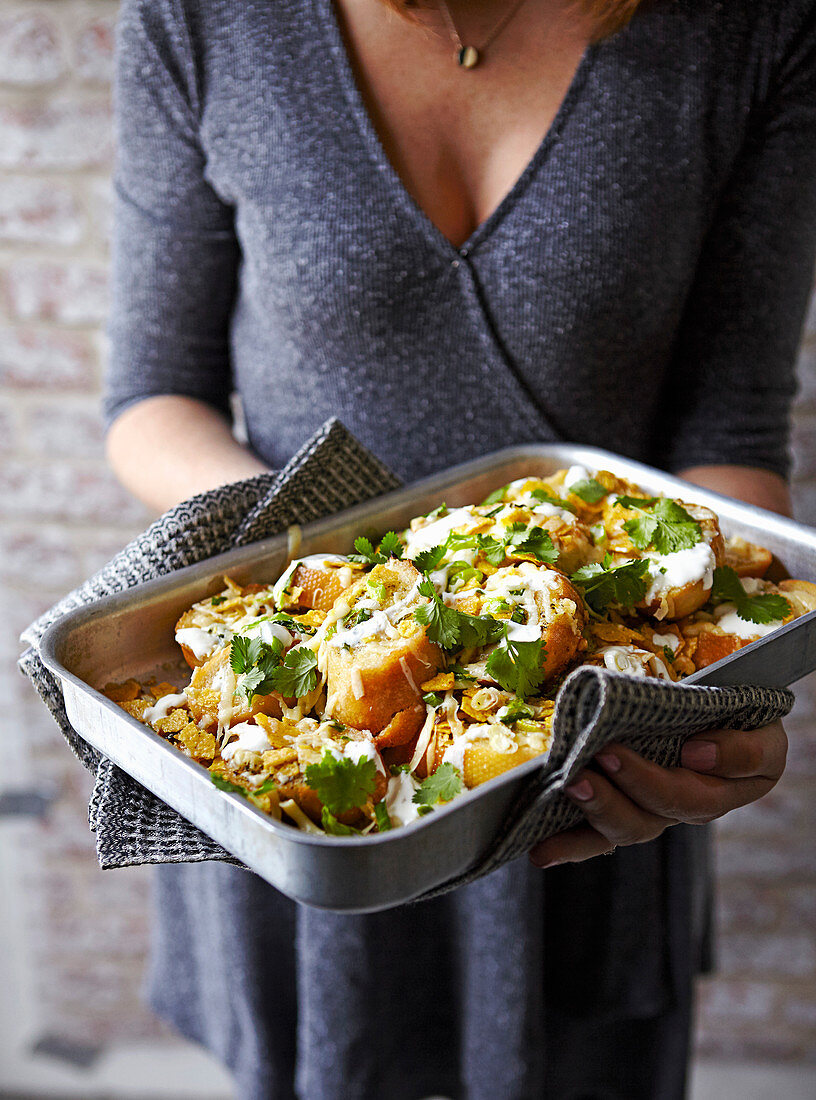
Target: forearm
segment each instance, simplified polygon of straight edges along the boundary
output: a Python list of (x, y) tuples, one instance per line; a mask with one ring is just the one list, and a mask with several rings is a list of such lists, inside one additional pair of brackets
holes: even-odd
[(691, 467), (679, 472), (678, 476), (692, 483), (787, 516), (792, 515), (792, 508), (789, 487), (782, 477), (766, 469), (734, 465), (710, 465)]
[(113, 423), (107, 436), (107, 454), (110, 465), (120, 482), (147, 505), (162, 512), (182, 500), (209, 489), (265, 472), (269, 467), (234, 439), (228, 421), (211, 407), (197, 400), (179, 395), (162, 395), (149, 398), (127, 408)]

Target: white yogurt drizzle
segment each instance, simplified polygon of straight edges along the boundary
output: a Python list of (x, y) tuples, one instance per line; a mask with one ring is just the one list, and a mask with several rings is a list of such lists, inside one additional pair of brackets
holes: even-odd
[(221, 643), (221, 638), (216, 634), (201, 628), (193, 627), (186, 627), (176, 631), (175, 638), (177, 643), (190, 649), (196, 659), (201, 659), (210, 655)]
[[(221, 750), (221, 756), (229, 762), (238, 751), (245, 751), (259, 753), (273, 748), (265, 732), (261, 726), (249, 723), (238, 723), (229, 729), (228, 734), (230, 741)], [(231, 739), (235, 734), (236, 740)]]
[(664, 595), (671, 589), (681, 589), (688, 585), (702, 581), (705, 589), (710, 590), (713, 584), (713, 575), (716, 564), (714, 552), (707, 542), (701, 541), (694, 546), (664, 555), (649, 553), (643, 556), (649, 561), (650, 584), (645, 595), (646, 603), (650, 602)]
[(389, 779), (385, 800), (385, 804), (388, 815), (393, 824), (400, 826), (405, 826), (419, 817), (419, 805), (413, 802), (413, 797), (419, 785), (409, 772), (402, 771)]
[(432, 548), (445, 542), (449, 534), (455, 529), (460, 528), (467, 532), (483, 522), (483, 517), (478, 515), (474, 516), (468, 508), (459, 508), (451, 511), (445, 516), (437, 518), (424, 526), (406, 532), (405, 536), (407, 555), (411, 559), (418, 552)]
[(143, 721), (151, 724), (168, 716), (171, 709), (182, 707), (187, 701), (187, 695), (183, 692), (178, 694), (169, 694), (164, 696), (153, 706), (145, 709), (142, 716)]

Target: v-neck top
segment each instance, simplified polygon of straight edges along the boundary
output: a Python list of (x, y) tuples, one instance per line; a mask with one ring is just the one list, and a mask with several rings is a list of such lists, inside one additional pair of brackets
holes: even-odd
[[(250, 446), (272, 466), (281, 466), (328, 417), (335, 416), (407, 481), (510, 444), (558, 439), (593, 444), (674, 470), (712, 462), (785, 470), (794, 358), (811, 279), (816, 219), (816, 1), (649, 0), (625, 30), (588, 50), (549, 132), (507, 197), (461, 249), (453, 247), (414, 203), (385, 155), (355, 83), (330, 0), (123, 0), (119, 37), (117, 95), (119, 141), (107, 417), (153, 394), (186, 394), (228, 411), (232, 389), (241, 398)], [(410, 1100), (435, 1092), (475, 1100), (626, 1093), (601, 1088), (605, 1059), (618, 1057), (607, 1021), (656, 1016), (688, 1002), (689, 973), (700, 957), (707, 907), (703, 830), (676, 826), (650, 844), (621, 848), (613, 857), (538, 873), (518, 862), (452, 895), (390, 913), (351, 917), (296, 907), (254, 876), (226, 867), (161, 868), (152, 1000), (165, 1017), (221, 1055), (235, 1071), (243, 1099)], [(676, 1066), (660, 1069), (663, 1086), (636, 1093), (657, 1100), (682, 1095), (683, 1023), (674, 1022)], [(570, 1057), (574, 1090), (549, 1090), (550, 1058)], [(600, 1021), (592, 1051), (578, 1052), (570, 1021)]]
[(627, 29), (587, 50), (551, 128), (512, 190), (462, 248), (455, 249), (414, 202), (384, 153), (354, 80), (331, 0), (222, 3), (218, 0), (132, 0), (124, 5), (118, 85), (119, 143), (117, 226), (108, 418), (151, 393), (183, 392), (226, 408), (231, 388), (241, 395), (251, 447), (278, 466), (331, 414), (408, 480), (511, 443), (559, 439), (590, 443), (675, 470), (702, 463), (737, 463), (784, 471), (794, 356), (810, 280), (815, 225), (816, 99), (813, 82), (813, 4), (799, 0), (770, 5), (670, 0), (646, 4)]

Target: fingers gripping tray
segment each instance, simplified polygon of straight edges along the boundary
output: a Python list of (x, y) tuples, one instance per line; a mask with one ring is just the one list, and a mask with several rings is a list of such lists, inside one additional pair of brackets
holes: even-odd
[[(83, 738), (283, 893), (306, 904), (351, 912), (377, 911), (407, 901), (465, 873), (491, 845), (531, 773), (548, 766), (546, 756), (519, 765), (405, 827), (363, 837), (313, 836), (268, 817), (241, 796), (216, 789), (207, 771), (100, 693), (106, 683), (132, 678), (143, 681), (153, 676), (181, 684), (188, 674), (174, 639), (174, 623), (191, 604), (219, 591), (225, 573), (241, 584), (267, 582), (282, 573), (287, 561), (287, 536), (283, 535), (237, 549), (73, 611), (54, 623), (42, 638), (40, 656), (61, 682), (69, 720)], [(347, 553), (359, 533), (403, 529), (412, 517), (435, 508), (442, 501), (453, 507), (481, 500), (500, 485), (527, 476), (546, 476), (571, 465), (610, 470), (651, 493), (694, 500), (718, 513), (724, 534), (757, 543), (773, 552), (775, 573), (816, 582), (816, 531), (792, 521), (698, 488), (644, 465), (596, 449), (566, 445), (533, 445), (509, 449), (452, 469), (304, 528), (298, 553)], [(811, 612), (689, 677), (683, 683), (722, 686), (748, 684), (782, 688), (816, 669), (816, 612)]]

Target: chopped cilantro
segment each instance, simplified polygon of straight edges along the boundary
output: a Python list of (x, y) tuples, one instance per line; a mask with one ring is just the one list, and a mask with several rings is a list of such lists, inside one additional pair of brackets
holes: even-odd
[(383, 536), (376, 550), (370, 540), (363, 536), (358, 537), (354, 543), (356, 554), (349, 555), (349, 560), (362, 564), (384, 564), (391, 557), (402, 558), (404, 549), (397, 534), (391, 530)]
[(424, 551), (420, 551), (414, 556), (413, 560), (417, 568), (422, 572), (431, 572), (438, 566), (445, 554), (447, 548), (446, 544), (441, 544)]
[(408, 773), (410, 770), (410, 763), (406, 763), (398, 765), (390, 765), (390, 772), (392, 776), (396, 776), (402, 773)]
[(532, 491), (531, 495), (540, 502), (549, 504), (570, 512), (575, 513), (575, 508), (567, 501), (559, 497), (550, 490), (545, 488), (539, 488)]
[(591, 504), (597, 503), (606, 495), (607, 491), (595, 478), (589, 478), (574, 482), (569, 488), (569, 493), (577, 496), (586, 503)]
[(323, 804), (332, 814), (337, 815), (362, 806), (374, 792), (376, 787), (376, 764), (374, 760), (362, 758), (358, 761), (345, 758), (337, 759), (330, 751), (326, 750), (320, 762), (306, 766), (305, 777), (307, 785), (314, 790)]
[(228, 780), (218, 773), (214, 772), (210, 772), (210, 778), (213, 784), (220, 790), (231, 793), (235, 793), (247, 797), (248, 792), (245, 788)]
[(294, 696), (301, 697), (309, 694), (315, 688), (317, 681), (317, 657), (314, 651), (304, 646), (296, 646), (290, 649), (282, 663), (271, 674), (275, 689), (286, 697)]
[(505, 689), (514, 693), (523, 699), (534, 693), (543, 681), (545, 674), (542, 666), (545, 653), (544, 644), (542, 639), (525, 642), (516, 642), (505, 637), (488, 658), (486, 666), (487, 672)]
[(428, 626), (428, 637), (445, 649), (488, 645), (501, 637), (506, 629), (502, 623), (488, 617), (476, 617), (447, 607), (436, 593), (430, 581), (424, 579), (417, 588), (421, 595), (428, 597), (430, 602), (419, 606), (414, 612), (414, 618), (423, 625)]
[(674, 652), (669, 645), (663, 645), (662, 649), (664, 657), (668, 662), (668, 663), (673, 664), (675, 660), (675, 656)]
[(222, 604), (227, 601), (228, 597), (221, 595), (212, 597), (211, 601), (211, 606), (218, 606)]
[(384, 832), (390, 830), (392, 826), (385, 802), (382, 800), (374, 804), (374, 813), (375, 819), (379, 832)]
[(421, 784), (413, 796), (413, 802), (418, 805), (430, 807), (441, 801), (448, 802), (462, 791), (462, 777), (460, 771), (453, 765), (447, 762), (441, 764), (434, 773), (428, 776)]
[(791, 606), (788, 600), (778, 594), (768, 593), (761, 593), (754, 595), (747, 594), (737, 573), (729, 566), (715, 568), (711, 598), (720, 602), (734, 602), (739, 619), (758, 624), (766, 624), (784, 619), (791, 612)]
[(667, 554), (692, 547), (701, 541), (702, 535), (700, 524), (679, 504), (670, 498), (643, 498), (619, 497), (617, 503), (638, 513), (635, 517), (624, 522), (623, 526), (635, 546), (642, 550), (652, 544), (659, 554)]
[(571, 581), (582, 590), (585, 601), (592, 610), (602, 614), (611, 603), (626, 608), (632, 607), (644, 598), (647, 586), (648, 560), (638, 559), (613, 567), (611, 556), (607, 553), (604, 557), (602, 564), (592, 563), (582, 567), (570, 576)]
[[(512, 524), (507, 542), (508, 547), (512, 547), (515, 553), (531, 555), (543, 563), (552, 564), (558, 559), (558, 551), (554, 546), (550, 534), (539, 527), (533, 527), (527, 530), (525, 524)], [(519, 526), (523, 530), (518, 530)]]

